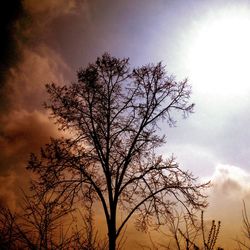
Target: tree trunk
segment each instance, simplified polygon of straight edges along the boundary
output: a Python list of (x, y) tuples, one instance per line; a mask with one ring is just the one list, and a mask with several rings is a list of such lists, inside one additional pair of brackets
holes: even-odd
[(116, 212), (114, 208), (111, 211), (111, 217), (108, 224), (108, 228), (109, 244), (109, 250), (115, 250), (116, 248)]
[(116, 230), (114, 222), (110, 221), (109, 230), (109, 250), (115, 250), (116, 248)]

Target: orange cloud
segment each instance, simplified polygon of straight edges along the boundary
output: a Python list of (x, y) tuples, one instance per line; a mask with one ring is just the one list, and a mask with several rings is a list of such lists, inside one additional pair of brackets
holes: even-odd
[(47, 142), (51, 136), (57, 136), (59, 133), (52, 121), (48, 119), (48, 115), (37, 111), (29, 112), (25, 110), (20, 110), (11, 112), (7, 115), (0, 118), (1, 125), (0, 146), (0, 160), (1, 158), (0, 167), (0, 189), (1, 190), (0, 201), (4, 199), (4, 203), (8, 203), (7, 199), (11, 201), (13, 206), (16, 202), (20, 187), (26, 189), (28, 183), (29, 177), (25, 167), (31, 152), (39, 152), (41, 146)]
[(28, 110), (41, 109), (46, 96), (45, 89), (45, 84), (51, 82), (65, 83), (63, 72), (68, 72), (69, 69), (60, 56), (55, 52), (48, 47), (44, 45), (40, 45), (35, 48), (30, 49), (26, 47), (23, 50), (23, 60), (14, 68), (10, 69), (9, 76), (5, 91), (11, 106), (11, 109), (20, 109), (24, 108)]

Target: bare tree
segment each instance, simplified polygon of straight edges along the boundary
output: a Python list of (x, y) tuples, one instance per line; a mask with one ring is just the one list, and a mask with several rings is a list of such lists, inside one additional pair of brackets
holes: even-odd
[(80, 214), (81, 220), (82, 218), (83, 225), (79, 227), (79, 223), (77, 223), (77, 217), (76, 219), (75, 228), (72, 232), (73, 243), (72, 247), (73, 249), (92, 250), (102, 250), (107, 249), (107, 238), (101, 239), (97, 231), (94, 224), (93, 206), (93, 202), (91, 201), (85, 206), (84, 213), (80, 212), (79, 209), (77, 209)]
[(21, 204), (21, 211), (15, 213), (6, 207), (1, 207), (0, 212), (0, 249), (7, 250), (16, 249), (39, 250), (37, 249), (50, 250), (54, 249), (59, 250), (69, 249), (96, 250), (102, 250), (106, 248), (106, 241), (99, 238), (97, 232), (94, 227), (94, 222), (92, 206), (88, 207), (84, 207), (84, 211), (81, 215), (83, 225), (79, 225), (76, 220), (77, 212), (66, 206), (63, 207), (58, 200), (59, 196), (54, 196), (53, 192), (51, 193), (38, 193), (42, 190), (37, 190), (33, 183), (33, 191), (31, 196), (23, 192), (23, 201)]
[(242, 217), (243, 223), (242, 221), (243, 227), (242, 232), (243, 230), (243, 235), (244, 239), (240, 240), (241, 239), (236, 239), (236, 241), (240, 250), (246, 249), (250, 249), (250, 224), (246, 207), (245, 201), (243, 201)]
[(18, 236), (16, 226), (17, 215), (16, 214), (11, 212), (11, 210), (5, 207), (1, 206), (0, 209), (0, 249), (6, 250), (9, 249), (18, 249), (18, 240), (17, 242)]
[[(212, 220), (210, 228), (208, 234), (204, 224), (204, 213), (205, 212), (201, 211), (201, 217), (200, 222), (195, 216), (185, 215), (181, 215), (177, 213), (177, 217), (172, 217), (172, 221), (170, 224), (170, 231), (174, 238), (178, 249), (192, 249), (197, 250), (201, 249), (208, 250), (212, 250), (214, 249), (220, 250), (224, 249), (220, 247), (215, 248), (216, 244), (219, 235), (221, 224), (219, 220), (216, 225), (215, 220)], [(180, 226), (184, 221), (184, 229)]]
[(68, 249), (68, 246), (74, 241), (73, 236), (67, 233), (71, 227), (63, 220), (67, 214), (68, 215), (71, 209), (61, 207), (58, 202), (58, 196), (53, 198), (53, 193), (40, 194), (38, 189), (33, 189), (32, 195), (28, 195), (23, 192), (23, 202), (22, 202), (20, 211), (16, 212), (11, 211), (8, 207), (2, 207), (0, 211), (0, 248), (3, 249)]
[[(165, 121), (172, 127), (175, 123), (174, 116), (178, 110), (186, 117), (193, 109), (194, 105), (189, 103), (191, 89), (186, 80), (177, 83), (173, 77), (169, 77), (161, 63), (154, 65), (147, 65), (130, 71), (128, 59), (115, 59), (106, 53), (94, 63), (78, 72), (78, 82), (71, 85), (59, 86), (52, 84), (46, 86), (51, 100), (45, 106), (52, 111), (51, 115), (57, 122), (59, 128), (70, 133), (70, 138), (52, 139), (50, 143), (43, 147), (39, 157), (32, 154), (27, 168), (38, 174), (39, 178), (39, 184), (46, 187), (47, 192), (53, 191), (72, 204), (78, 201), (88, 199), (101, 201), (106, 219), (110, 250), (116, 248), (116, 240), (133, 214), (137, 214), (137, 227), (145, 231), (150, 224), (160, 225), (164, 222), (161, 215), (171, 214), (172, 210), (177, 203), (181, 203), (189, 212), (193, 208), (198, 209), (206, 207), (206, 198), (201, 192), (208, 184), (199, 184), (190, 172), (181, 170), (174, 158), (166, 159), (156, 155), (155, 149), (165, 143), (165, 136), (160, 136), (158, 122)], [(117, 222), (117, 209), (123, 209), (123, 221)]]
[[(67, 249), (72, 241), (72, 237), (70, 234), (71, 219), (65, 217), (73, 210), (69, 206), (65, 205), (63, 207), (60, 203), (61, 196), (55, 195), (53, 191), (51, 192), (43, 192), (44, 190), (39, 188), (35, 183), (32, 183), (32, 195), (28, 195), (23, 192), (23, 198), (22, 211), (19, 216), (19, 221), (17, 225), (19, 229), (20, 238), (22, 241), (22, 247), (28, 244), (34, 246), (34, 249)], [(64, 222), (68, 220), (68, 223)], [(30, 248), (26, 246), (28, 249)]]

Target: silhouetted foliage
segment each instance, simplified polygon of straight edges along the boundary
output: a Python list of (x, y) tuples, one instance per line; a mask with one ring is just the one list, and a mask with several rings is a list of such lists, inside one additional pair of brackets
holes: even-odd
[(89, 250), (102, 250), (106, 249), (106, 242), (100, 240), (93, 225), (92, 207), (88, 207), (85, 213), (80, 215), (84, 226), (79, 226), (76, 220), (77, 213), (68, 208), (59, 205), (58, 198), (52, 193), (46, 195), (38, 193), (38, 190), (33, 189), (33, 194), (29, 196), (27, 194), (23, 193), (22, 209), (18, 212), (13, 212), (9, 209), (5, 207), (1, 207), (0, 212), (0, 249), (7, 250), (25, 249), (30, 250), (38, 250), (36, 249), (51, 250), (53, 249), (58, 250), (70, 249)]
[[(63, 222), (64, 217), (70, 213), (71, 209), (66, 206), (62, 206), (60, 203), (60, 196), (56, 196), (53, 192), (46, 192), (34, 183), (33, 182), (32, 187), (33, 194), (29, 196), (23, 193), (23, 200), (22, 209), (23, 211), (20, 217), (21, 223), (20, 221), (18, 225), (22, 233), (27, 237), (19, 237), (23, 239), (29, 240), (29, 244), (32, 244), (37, 249), (67, 249), (70, 245), (72, 241), (72, 236), (67, 234), (68, 229), (67, 223)], [(25, 245), (24, 241), (21, 246)]]
[[(40, 156), (31, 155), (28, 168), (37, 174), (39, 179), (37, 185), (43, 186), (46, 194), (52, 192), (60, 197), (57, 201), (62, 205), (67, 204), (72, 205), (79, 201), (92, 202), (99, 200), (102, 205), (106, 219), (109, 243), (109, 249), (116, 249), (116, 240), (133, 214), (137, 215), (136, 225), (139, 230), (147, 230), (147, 226), (164, 224), (166, 214), (171, 214), (176, 204), (181, 203), (191, 214), (193, 208), (198, 209), (206, 207), (206, 198), (201, 192), (208, 184), (199, 184), (190, 172), (181, 170), (174, 158), (165, 159), (161, 156), (156, 155), (155, 150), (166, 142), (165, 137), (160, 135), (158, 131), (158, 122), (165, 121), (172, 127), (175, 123), (174, 116), (178, 110), (186, 117), (193, 109), (193, 104), (189, 103), (191, 89), (186, 80), (177, 83), (173, 77), (169, 77), (161, 63), (155, 65), (151, 64), (130, 70), (128, 59), (119, 59), (112, 57), (108, 54), (105, 54), (94, 62), (78, 72), (78, 82), (70, 85), (60, 86), (53, 84), (46, 85), (51, 100), (45, 105), (51, 111), (51, 116), (56, 120), (59, 128), (71, 134), (68, 138), (54, 139), (42, 149)], [(118, 209), (123, 209), (123, 218), (121, 222), (117, 222), (117, 213)]]
[(10, 209), (4, 207), (0, 207), (0, 248), (4, 250), (11, 249), (18, 249), (17, 247), (18, 237), (16, 225), (17, 215), (11, 212)]

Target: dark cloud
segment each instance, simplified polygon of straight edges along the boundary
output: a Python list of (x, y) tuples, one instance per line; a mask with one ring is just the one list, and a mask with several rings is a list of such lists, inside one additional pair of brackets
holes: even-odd
[(46, 99), (45, 84), (50, 82), (63, 83), (67, 82), (66, 76), (71, 71), (61, 56), (50, 44), (49, 38), (50, 38), (52, 23), (61, 16), (74, 15), (77, 5), (75, 0), (57, 1), (49, 1), (45, 0), (40, 3), (32, 0), (24, 0), (22, 1), (6, 1), (11, 3), (5, 10), (8, 16), (5, 20), (4, 27), (7, 27), (3, 44), (5, 52), (1, 54), (2, 58), (1, 63), (5, 66), (4, 71), (1, 71), (2, 76), (0, 120), (0, 203), (9, 205), (14, 207), (19, 197), (20, 192), (19, 188), (27, 188), (29, 179), (29, 175), (25, 169), (30, 152), (39, 152), (40, 147), (50, 140), (48, 138), (58, 136), (58, 132), (53, 122), (48, 118), (48, 114), (43, 108), (43, 103)]
[(0, 28), (1, 32), (0, 47), (0, 111), (7, 107), (6, 99), (4, 93), (3, 88), (5, 85), (5, 81), (7, 77), (9, 69), (13, 66), (17, 64), (21, 57), (21, 51), (16, 40), (16, 23), (26, 15), (25, 11), (20, 0), (13, 0), (11, 1), (7, 1), (1, 2), (0, 9)]
[(0, 82), (2, 86), (4, 80), (4, 76), (9, 67), (15, 64), (19, 57), (19, 52), (15, 37), (15, 28), (16, 22), (22, 18), (25, 14), (22, 4), (20, 0), (14, 0), (10, 1), (6, 1), (1, 3), (0, 14), (0, 27), (1, 31), (0, 48)]
[(39, 153), (41, 145), (43, 145), (48, 142), (51, 136), (57, 137), (59, 133), (55, 126), (48, 118), (48, 114), (43, 114), (37, 111), (29, 112), (25, 110), (21, 110), (17, 111), (14, 111), (5, 116), (2, 116), (0, 120), (1, 125), (0, 144), (0, 160), (1, 158), (0, 167), (0, 203), (3, 202), (14, 207), (18, 198), (18, 194), (20, 194), (20, 188), (26, 190), (29, 182), (29, 176), (25, 169), (31, 152)]
[[(74, 15), (78, 1), (74, 0), (60, 1), (48, 1), (46, 0), (41, 3), (31, 0), (24, 0), (22, 1), (15, 0), (7, 2), (1, 6), (1, 19), (0, 26), (2, 33), (0, 47), (0, 98), (1, 102), (0, 109), (0, 113), (10, 109), (13, 104), (9, 98), (10, 95), (15, 96), (16, 93), (10, 93), (13, 89), (17, 90), (20, 86), (27, 85), (35, 86), (38, 82), (41, 86), (40, 79), (44, 84), (50, 81), (55, 80), (55, 76), (51, 79), (50, 74), (54, 69), (55, 65), (52, 65), (52, 69), (43, 69), (43, 65), (49, 60), (48, 64), (58, 64), (58, 69), (63, 64), (62, 59), (59, 63), (58, 59), (59, 55), (51, 48), (50, 41), (50, 35), (53, 31), (52, 27), (53, 22), (62, 16)], [(30, 57), (33, 52), (33, 65), (27, 65), (27, 56)], [(63, 72), (66, 74), (68, 73), (64, 68), (57, 71), (59, 75)], [(38, 72), (37, 82), (33, 82), (32, 75), (34, 76)], [(24, 70), (23, 69), (26, 65), (25, 72), (26, 78), (24, 82), (23, 81)], [(44, 74), (42, 78), (39, 78), (39, 74), (44, 70)], [(43, 57), (44, 63), (40, 65), (39, 62)], [(48, 78), (46, 78), (45, 70), (47, 70)], [(21, 73), (22, 74), (21, 78), (17, 75)], [(15, 88), (10, 89), (10, 85)]]
[(9, 171), (18, 170), (22, 165), (26, 163), (29, 155), (31, 151), (38, 152), (41, 145), (45, 144), (49, 140), (50, 136), (54, 136), (57, 134), (57, 130), (53, 124), (48, 118), (48, 115), (37, 111), (29, 112), (25, 110), (20, 110), (18, 111), (14, 111), (10, 113), (6, 116), (2, 116), (0, 121), (2, 126), (1, 130), (0, 141), (1, 148), (0, 155), (1, 161), (0, 166), (1, 174), (7, 173)]

